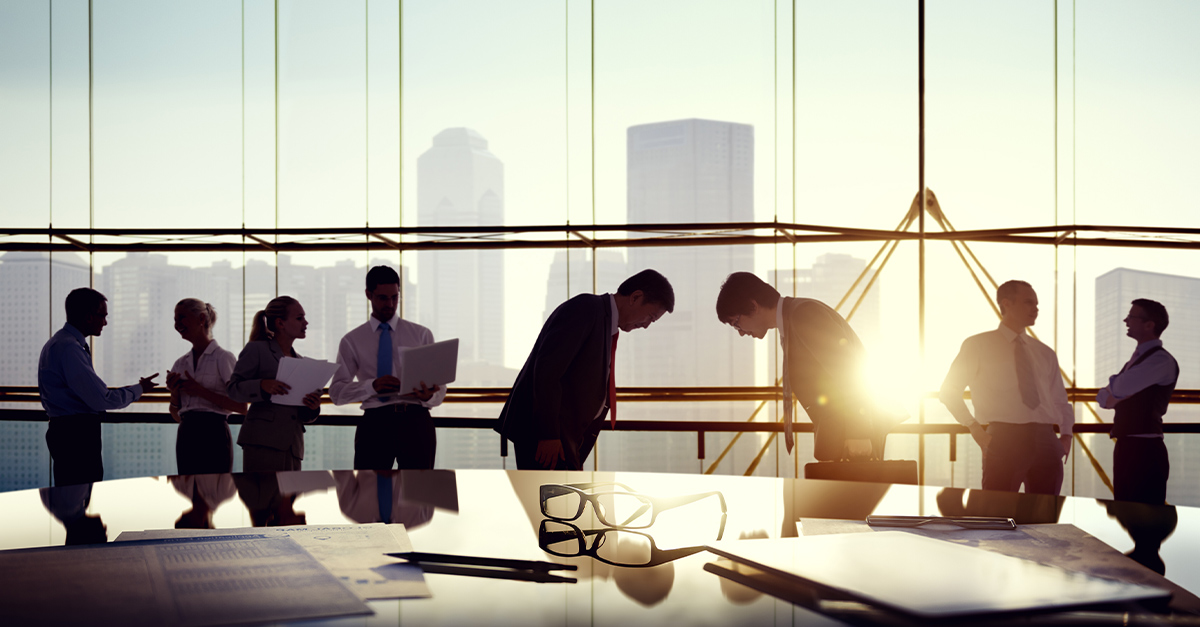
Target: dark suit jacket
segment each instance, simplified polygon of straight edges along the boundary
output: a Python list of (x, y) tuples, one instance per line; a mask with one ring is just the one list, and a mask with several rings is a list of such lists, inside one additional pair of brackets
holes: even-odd
[[(272, 340), (249, 342), (241, 352), (227, 386), (228, 397), (238, 402), (249, 402), (250, 406), (237, 440), (237, 444), (261, 446), (283, 451), (290, 451), (295, 458), (304, 459), (304, 423), (315, 421), (320, 411), (301, 406), (277, 405), (271, 402), (269, 394), (262, 390), (260, 383), (264, 379), (276, 378), (280, 360), (284, 355), (278, 343)], [(293, 357), (301, 357), (293, 350)]]
[(560, 305), (547, 319), (500, 415), (496, 431), (518, 444), (534, 445), (541, 440), (561, 439), (568, 467), (580, 467), (596, 437), (596, 415), (606, 403), (612, 341), (612, 309), (609, 295), (582, 294)]
[[(786, 356), (793, 395), (808, 414), (814, 425), (815, 458), (819, 460), (841, 459), (846, 439), (870, 438), (876, 435), (873, 423), (878, 414), (861, 380), (861, 367), (865, 359), (865, 350), (859, 338), (846, 320), (826, 304), (814, 299), (784, 297), (782, 301)], [(881, 441), (873, 445), (883, 448)]]

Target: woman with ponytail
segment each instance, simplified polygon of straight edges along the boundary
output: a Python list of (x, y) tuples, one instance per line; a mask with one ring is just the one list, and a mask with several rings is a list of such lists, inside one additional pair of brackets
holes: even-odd
[(180, 424), (177, 435), (176, 449), (178, 473), (182, 475), (227, 473), (232, 471), (233, 458), (232, 441), (227, 419), (230, 413), (246, 413), (246, 404), (234, 401), (227, 396), (226, 388), (233, 372), (236, 360), (233, 354), (219, 346), (212, 336), (212, 328), (217, 318), (215, 308), (196, 298), (185, 298), (177, 304), (174, 311), (175, 328), (182, 338), (191, 343), (192, 349), (179, 358), (167, 375), (166, 383), (171, 393), (169, 409), (172, 416)]
[(248, 344), (240, 354), (227, 387), (229, 397), (236, 401), (251, 403), (237, 441), (243, 450), (243, 472), (300, 470), (304, 451), (304, 424), (314, 422), (319, 414), (321, 390), (312, 391), (303, 398), (304, 407), (275, 404), (271, 402), (272, 395), (287, 394), (291, 387), (275, 378), (282, 357), (301, 357), (293, 348), (294, 341), (305, 337), (308, 324), (303, 308), (297, 300), (288, 296), (280, 296), (270, 301), (266, 307), (255, 314)]

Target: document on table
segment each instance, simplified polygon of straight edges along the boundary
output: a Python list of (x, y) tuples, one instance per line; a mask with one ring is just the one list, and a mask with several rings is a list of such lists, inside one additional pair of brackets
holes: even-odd
[(124, 532), (117, 538), (117, 542), (170, 538), (218, 536), (245, 536), (269, 533), (290, 537), (333, 573), (336, 577), (361, 599), (408, 598), (430, 598), (431, 593), (418, 566), (398, 562), (384, 553), (413, 551), (403, 524), (372, 523), (341, 525), (309, 525), (285, 527), (202, 530), (178, 529), (150, 530), (138, 532)]
[(280, 361), (276, 379), (287, 384), (291, 388), (287, 394), (271, 396), (271, 402), (282, 405), (299, 406), (303, 405), (303, 397), (312, 391), (323, 389), (338, 369), (338, 364), (316, 359), (283, 357)]
[(203, 626), (272, 622), (371, 614), (372, 610), (291, 537), (262, 534), (165, 539), (83, 546), (0, 551), (0, 625), (50, 624)]

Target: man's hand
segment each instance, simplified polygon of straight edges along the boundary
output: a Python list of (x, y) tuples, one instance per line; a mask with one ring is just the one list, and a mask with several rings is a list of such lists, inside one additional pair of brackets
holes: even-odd
[(139, 380), (139, 385), (141, 386), (143, 394), (152, 391), (156, 384), (153, 380), (160, 373), (154, 373), (154, 374), (144, 377)]
[(420, 388), (413, 388), (411, 392), (402, 396), (402, 398), (410, 398), (425, 402), (431, 399), (435, 393), (441, 389), (439, 386), (427, 387), (424, 381), (420, 381)]
[(1065, 464), (1071, 450), (1073, 436), (1070, 434), (1064, 434), (1059, 436), (1063, 449), (1063, 453), (1062, 453), (1064, 464)]
[(992, 438), (992, 436), (985, 431), (983, 426), (977, 422), (972, 422), (969, 428), (971, 435), (980, 447), (982, 452), (983, 458), (986, 459), (988, 447)]
[(552, 469), (556, 466), (559, 460), (565, 460), (561, 441), (557, 439), (551, 440), (542, 440), (538, 442), (538, 446), (535, 455), (535, 459), (543, 468)]
[(281, 381), (273, 379), (264, 379), (260, 380), (260, 388), (269, 395), (280, 395), (287, 394), (290, 390), (290, 386)]
[(847, 439), (845, 443), (845, 451), (847, 459), (854, 460), (862, 460), (869, 459), (873, 451), (873, 446), (869, 438), (861, 439)]
[(398, 391), (400, 386), (400, 381), (395, 375), (385, 375), (375, 379), (372, 384), (373, 388), (377, 393), (384, 394), (393, 393)]
[(315, 390), (303, 397), (303, 404), (310, 409), (315, 410), (319, 409), (321, 396), (323, 392), (320, 390)]

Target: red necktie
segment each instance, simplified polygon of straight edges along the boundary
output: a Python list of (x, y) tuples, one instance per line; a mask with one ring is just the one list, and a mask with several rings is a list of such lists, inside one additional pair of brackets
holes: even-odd
[(610, 413), (610, 425), (612, 430), (615, 430), (616, 412), (615, 408), (616, 402), (615, 369), (615, 360), (617, 344), (619, 332), (612, 335), (612, 346), (610, 360), (610, 375), (608, 385), (608, 401)]

